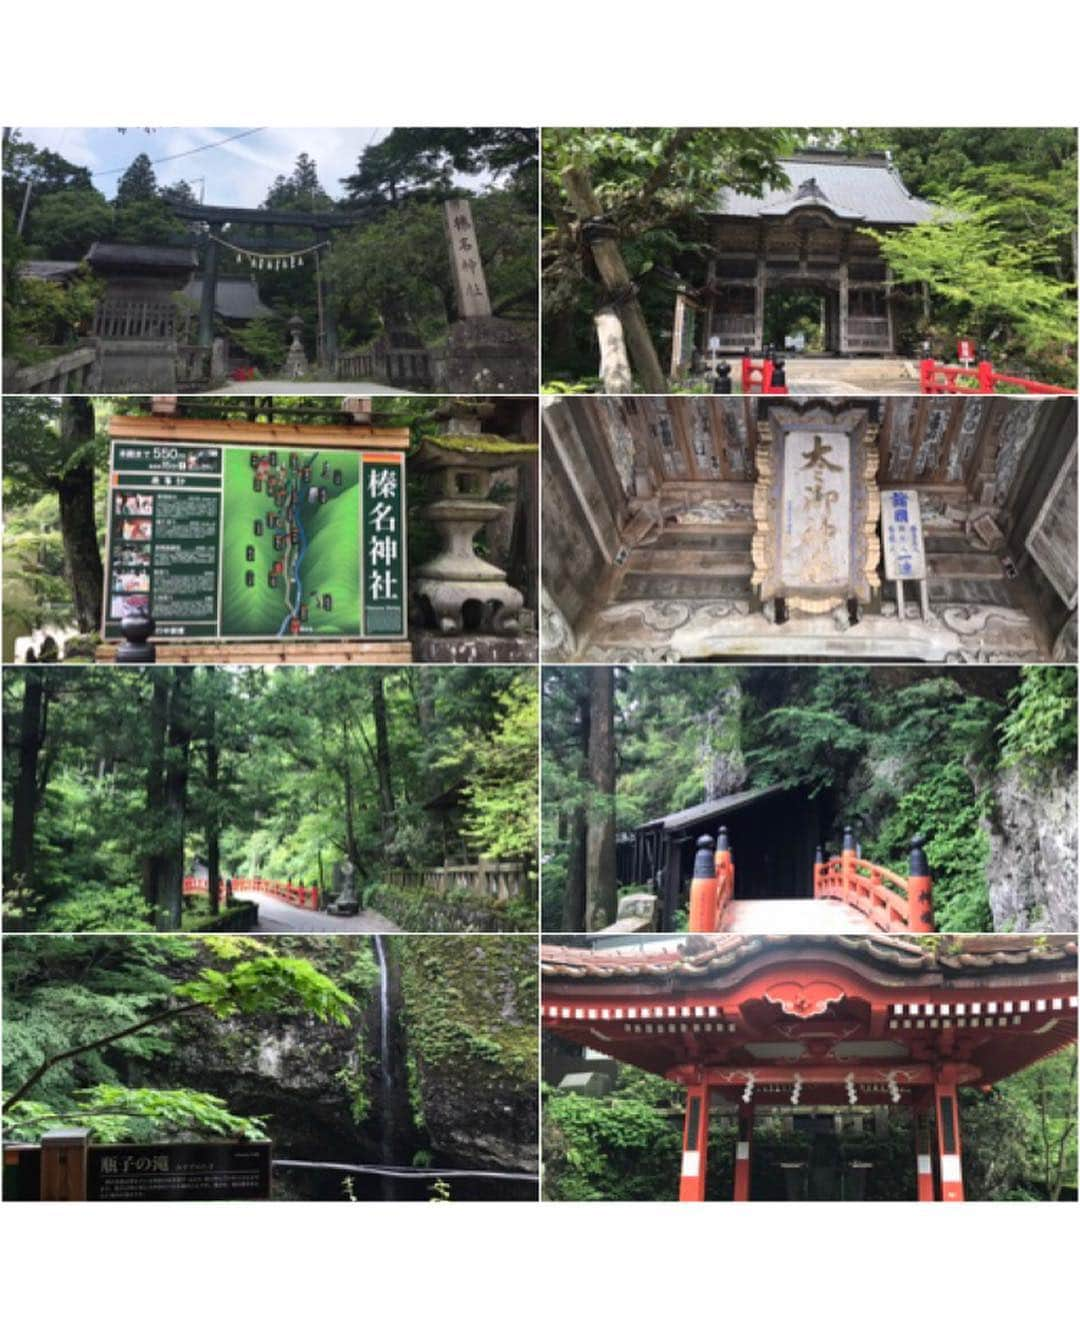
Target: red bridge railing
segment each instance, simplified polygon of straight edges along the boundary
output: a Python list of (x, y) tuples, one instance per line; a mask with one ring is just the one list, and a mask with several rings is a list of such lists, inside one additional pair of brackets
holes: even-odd
[(994, 394), (998, 385), (1008, 385), (1020, 387), (1028, 394), (1044, 395), (1075, 394), (1074, 390), (997, 372), (989, 361), (982, 361), (971, 367), (942, 364), (933, 359), (922, 359), (920, 363), (920, 393), (933, 395)]
[(858, 858), (851, 829), (846, 828), (842, 853), (825, 861), (820, 855), (814, 866), (814, 899), (838, 900), (863, 913), (882, 931), (922, 933), (933, 932), (932, 885), (922, 837), (917, 835), (912, 841), (908, 875), (904, 877), (881, 866)]
[[(319, 910), (319, 890), (317, 886), (308, 887), (287, 882), (261, 878), (245, 878), (235, 877), (228, 882), (222, 881), (220, 885), (220, 898), (223, 903), (237, 892), (268, 894), (298, 908), (313, 910)], [(183, 880), (183, 895), (207, 894), (208, 890), (208, 880), (186, 876)]]
[[(839, 901), (867, 916), (876, 927), (886, 932), (928, 933), (935, 931), (932, 900), (932, 884), (922, 836), (912, 838), (907, 877), (858, 857), (852, 830), (845, 827), (842, 853), (827, 860), (820, 848), (814, 866), (814, 900)], [(714, 853), (712, 837), (704, 836), (698, 839), (690, 895), (688, 932), (723, 932), (730, 921), (730, 907), (734, 898), (735, 870), (726, 828), (721, 825)]]

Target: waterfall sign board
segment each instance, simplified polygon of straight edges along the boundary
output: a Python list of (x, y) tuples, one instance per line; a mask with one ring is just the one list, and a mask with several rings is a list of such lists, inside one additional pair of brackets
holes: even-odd
[(131, 1145), (90, 1145), (87, 1160), (87, 1200), (108, 1202), (153, 1201), (259, 1200), (271, 1198), (271, 1142), (241, 1143), (222, 1142)]
[[(150, 615), (158, 639), (401, 639), (406, 637), (406, 534), (404, 454), (408, 429), (385, 429), (389, 444), (373, 428), (210, 424), (198, 420), (113, 418), (103, 637), (119, 639), (125, 617)], [(339, 433), (356, 433), (344, 443)]]

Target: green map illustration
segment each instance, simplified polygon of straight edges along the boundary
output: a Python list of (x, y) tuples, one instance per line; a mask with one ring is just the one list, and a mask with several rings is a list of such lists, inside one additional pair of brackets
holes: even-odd
[(285, 445), (267, 449), (227, 448), (224, 457), (224, 532), (222, 550), (221, 630), (224, 637), (283, 637), (310, 635), (354, 636), (360, 633), (360, 502), (359, 455), (341, 450), (295, 449)]

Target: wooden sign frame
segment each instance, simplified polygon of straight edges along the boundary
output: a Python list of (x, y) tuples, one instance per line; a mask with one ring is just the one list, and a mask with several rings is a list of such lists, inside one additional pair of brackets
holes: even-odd
[[(257, 649), (301, 649), (308, 654), (322, 645), (399, 646), (408, 641), (407, 540), (407, 505), (405, 497), (405, 454), (411, 442), (408, 427), (380, 428), (369, 424), (331, 425), (219, 421), (172, 417), (119, 415), (110, 420), (111, 453), (102, 624), (106, 647), (121, 637), (121, 613), (114, 605), (124, 602), (128, 584), (146, 582), (147, 607), (156, 617), (155, 641), (165, 646), (202, 650), (222, 645), (225, 651), (245, 645)], [(294, 457), (298, 449), (347, 452), (356, 457), (359, 515), (357, 530), (357, 632), (338, 630), (322, 632), (304, 629), (298, 613), (287, 613), (277, 633), (225, 631), (224, 568), (226, 458), (233, 448), (257, 448)], [(154, 491), (175, 497), (182, 491), (207, 498), (206, 522), (215, 521), (217, 543), (215, 556), (207, 558), (207, 570), (216, 576), (212, 595), (207, 587), (208, 618), (172, 621), (155, 610), (153, 602)], [(373, 503), (366, 494), (366, 476), (381, 470), (397, 471), (396, 502), (390, 525), (395, 542), (392, 567), (394, 583), (392, 627), (369, 631), (378, 614), (369, 601), (368, 559), (377, 550), (364, 542), (365, 525)], [(114, 526), (120, 518), (120, 496), (129, 493), (136, 514), (141, 505), (137, 497), (141, 491), (151, 512), (145, 537), (147, 554), (139, 559), (138, 570), (124, 581), (114, 545)], [(134, 450), (140, 444), (170, 453), (169, 463), (179, 467), (180, 477), (151, 468), (125, 471), (117, 454), (126, 444)], [(218, 451), (217, 470), (208, 458), (206, 471), (199, 473), (199, 449)], [(115, 595), (112, 590), (118, 583), (125, 585)]]

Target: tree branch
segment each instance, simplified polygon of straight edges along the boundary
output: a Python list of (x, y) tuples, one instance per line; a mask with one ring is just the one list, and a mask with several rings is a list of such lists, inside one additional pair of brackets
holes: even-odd
[(134, 1034), (161, 1022), (190, 1013), (207, 1009), (201, 1002), (183, 1006), (169, 1008), (130, 1026), (68, 1049), (45, 1060), (6, 1100), (2, 1106), (5, 1111), (24, 1098), (27, 1094), (45, 1074), (61, 1062)]

